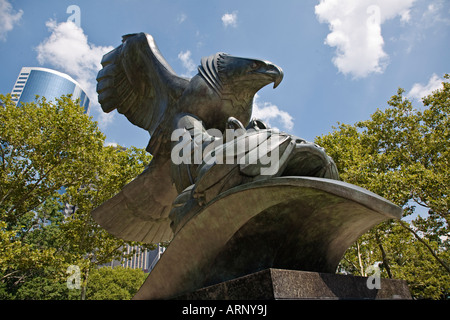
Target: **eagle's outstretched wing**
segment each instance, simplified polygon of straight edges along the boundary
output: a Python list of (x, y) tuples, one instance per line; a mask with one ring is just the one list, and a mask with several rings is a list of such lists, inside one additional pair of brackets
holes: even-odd
[[(172, 163), (170, 157), (172, 122), (177, 114), (192, 113), (211, 128), (221, 128), (231, 115), (246, 121), (250, 116), (253, 97), (258, 90), (273, 81), (276, 87), (283, 77), (281, 69), (267, 61), (242, 58), (219, 54), (203, 60), (199, 73), (190, 80), (177, 76), (160, 53), (152, 37), (144, 33), (125, 36), (122, 45), (105, 55), (102, 61), (103, 68), (98, 75), (98, 85), (99, 101), (104, 111), (109, 112), (116, 109), (127, 117), (130, 122), (148, 131), (152, 135), (147, 149), (154, 157), (148, 168), (112, 198), (93, 211), (92, 215), (101, 226), (121, 239), (153, 243), (170, 240), (173, 235), (171, 231), (169, 215), (172, 204), (178, 194), (174, 183), (181, 181), (175, 177), (173, 182), (171, 171)], [(194, 183), (188, 171), (189, 183)]]
[(147, 169), (123, 188), (120, 192), (97, 208), (92, 213), (93, 218), (105, 229), (112, 234), (125, 240), (154, 243), (171, 240), (173, 235), (168, 216), (174, 199), (177, 193), (170, 176), (170, 156), (158, 149), (162, 138), (161, 129), (165, 117), (170, 118), (176, 112), (175, 108), (176, 102), (189, 84), (189, 80), (176, 75), (159, 51), (151, 35), (144, 33), (125, 35), (121, 45), (104, 56), (102, 62), (103, 69), (99, 71), (97, 79), (98, 83), (97, 88), (99, 95), (99, 101), (103, 110), (108, 113), (117, 108), (118, 112), (124, 114), (130, 122), (148, 131), (152, 137), (147, 150), (153, 154), (153, 158)]
[(169, 174), (171, 159), (163, 157), (154, 157), (151, 162), (148, 168), (123, 188), (120, 192), (97, 208), (92, 212), (92, 216), (97, 223), (114, 236), (129, 241), (135, 241), (147, 243), (156, 243), (169, 241), (173, 238), (173, 233), (170, 224), (169, 214), (172, 207), (172, 203), (178, 193), (173, 185)]
[(97, 85), (98, 99), (104, 112), (110, 112), (115, 109), (126, 116), (130, 122), (148, 131), (152, 135), (163, 120), (164, 116), (168, 113), (176, 112), (176, 110), (170, 110), (188, 85), (190, 80), (178, 76), (162, 56), (152, 36), (145, 33), (138, 33), (124, 36), (121, 45), (105, 55), (101, 62), (103, 69), (99, 71), (97, 78)]

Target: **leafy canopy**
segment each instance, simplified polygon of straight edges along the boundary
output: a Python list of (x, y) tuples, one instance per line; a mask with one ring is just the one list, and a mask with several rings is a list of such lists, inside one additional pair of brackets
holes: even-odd
[[(414, 108), (412, 102), (403, 96), (404, 90), (400, 88), (388, 102), (388, 107), (383, 110), (378, 109), (369, 120), (358, 122), (354, 125), (341, 124), (330, 133), (317, 138), (315, 142), (324, 147), (336, 163), (342, 180), (370, 190), (404, 208), (404, 214), (401, 222), (389, 221), (378, 226), (360, 238), (356, 244), (348, 250), (339, 268), (342, 272), (364, 275), (367, 267), (379, 261), (385, 276), (407, 280), (415, 297), (438, 298), (447, 298), (450, 293), (449, 243), (450, 171), (450, 124), (449, 120), (450, 102), (450, 83), (444, 81), (441, 88), (424, 98), (422, 107)], [(418, 214), (417, 208), (426, 208), (426, 213)]]
[[(38, 277), (55, 280), (64, 283), (67, 277), (66, 270), (69, 265), (80, 266), (84, 289), (87, 283), (89, 271), (94, 267), (124, 256), (122, 251), (125, 241), (113, 237), (95, 223), (90, 214), (93, 209), (111, 197), (143, 170), (152, 158), (143, 149), (105, 146), (105, 138), (96, 124), (70, 96), (63, 96), (54, 102), (39, 98), (34, 102), (16, 106), (10, 95), (0, 96), (0, 282), (6, 291), (5, 296), (14, 297), (22, 285)], [(66, 210), (75, 206), (76, 210)]]

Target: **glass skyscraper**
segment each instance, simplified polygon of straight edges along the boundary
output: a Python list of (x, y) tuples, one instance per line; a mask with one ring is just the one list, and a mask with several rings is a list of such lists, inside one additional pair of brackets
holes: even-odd
[(66, 74), (53, 70), (45, 68), (33, 67), (23, 67), (20, 72), (12, 92), (13, 101), (17, 104), (29, 102), (34, 102), (37, 95), (53, 101), (63, 95), (71, 94), (73, 100), (80, 99), (80, 105), (84, 108), (86, 113), (89, 113), (90, 101), (87, 95), (76, 81)]

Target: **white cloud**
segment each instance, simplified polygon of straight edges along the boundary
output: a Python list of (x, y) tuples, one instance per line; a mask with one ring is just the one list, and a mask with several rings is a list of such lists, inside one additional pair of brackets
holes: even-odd
[(105, 146), (109, 147), (110, 146), (116, 148), (118, 147), (118, 144), (115, 142), (105, 142)]
[(407, 22), (406, 23), (410, 21), (411, 17), (410, 14), (410, 10), (406, 10), (399, 14), (401, 18), (399, 19), (403, 22)]
[(252, 118), (260, 119), (264, 122), (271, 128), (274, 122), (276, 126), (278, 124), (282, 125), (282, 129), (287, 131), (292, 130), (294, 125), (293, 121), (293, 117), (287, 112), (279, 109), (279, 107), (269, 102), (263, 102), (259, 101), (259, 96), (260, 95), (256, 94), (253, 103), (253, 109)]
[(178, 54), (178, 58), (181, 62), (183, 66), (186, 70), (186, 73), (185, 73), (180, 76), (187, 77), (191, 77), (193, 73), (197, 68), (197, 66), (194, 62), (191, 57), (191, 52), (188, 50), (184, 52), (182, 51)]
[(59, 23), (53, 20), (50, 20), (45, 23), (52, 35), (43, 41), (35, 48), (37, 53), (37, 60), (41, 65), (46, 64), (50, 65), (59, 71), (67, 73), (75, 79), (87, 93), (91, 101), (91, 110), (96, 110), (99, 114), (99, 125), (104, 128), (112, 121), (113, 113), (107, 114), (100, 110), (97, 99), (96, 86), (96, 76), (101, 67), (100, 63), (103, 55), (114, 48), (110, 46), (106, 47), (101, 46), (97, 46), (88, 42), (88, 38), (84, 33), (83, 29), (79, 27), (74, 23), (70, 21)]
[(426, 85), (423, 85), (419, 83), (415, 83), (407, 94), (407, 97), (411, 99), (415, 99), (419, 100), (426, 96), (430, 94), (434, 91), (442, 87), (442, 82), (446, 81), (445, 79), (441, 78), (437, 75), (433, 74)]
[(226, 27), (230, 26), (233, 27), (237, 27), (237, 11), (232, 12), (234, 13), (227, 13), (223, 15), (221, 19), (224, 26)]
[(408, 22), (410, 19), (409, 11), (415, 0), (321, 0), (319, 4), (315, 6), (315, 13), (318, 19), (322, 23), (328, 23), (330, 31), (324, 43), (332, 47), (336, 47), (336, 54), (332, 61), (342, 74), (350, 74), (355, 78), (360, 78), (365, 77), (372, 73), (382, 73), (387, 65), (388, 57), (383, 48), (384, 42), (381, 32), (381, 26), (385, 21), (399, 16), (402, 22)]
[(427, 9), (423, 12), (421, 24), (422, 27), (428, 27), (436, 24), (437, 23), (443, 23), (449, 25), (450, 23), (448, 1), (446, 4), (445, 0), (436, 0), (427, 6)]
[(182, 13), (178, 15), (177, 18), (177, 22), (180, 24), (184, 22), (187, 18), (187, 15), (183, 13)]
[(13, 29), (14, 25), (19, 22), (23, 14), (23, 10), (15, 11), (10, 3), (6, 0), (0, 0), (0, 40), (6, 41), (6, 34)]

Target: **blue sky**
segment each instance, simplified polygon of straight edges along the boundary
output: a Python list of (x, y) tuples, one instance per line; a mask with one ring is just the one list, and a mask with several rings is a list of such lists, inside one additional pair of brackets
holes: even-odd
[[(36, 66), (52, 68), (69, 74), (81, 84), (89, 94), (92, 101), (91, 116), (99, 123), (108, 143), (145, 148), (149, 137), (148, 133), (130, 124), (125, 117), (115, 112), (107, 115), (101, 112), (95, 91), (95, 78), (102, 55), (120, 44), (122, 34), (145, 32), (153, 35), (163, 55), (179, 75), (193, 76), (202, 57), (220, 51), (240, 56), (264, 59), (279, 65), (284, 71), (284, 80), (275, 90), (269, 85), (260, 91), (255, 102), (255, 114), (274, 126), (311, 141), (317, 136), (329, 133), (338, 122), (350, 124), (367, 119), (377, 108), (385, 109), (387, 100), (402, 86), (417, 106), (421, 105), (419, 97), (438, 87), (445, 73), (450, 73), (450, 0), (338, 0), (223, 1), (207, 0), (163, 1), (114, 0), (64, 1), (59, 0), (27, 1), (0, 0), (0, 93), (9, 93), (22, 66)], [(78, 6), (79, 11), (66, 10), (72, 5)]]

